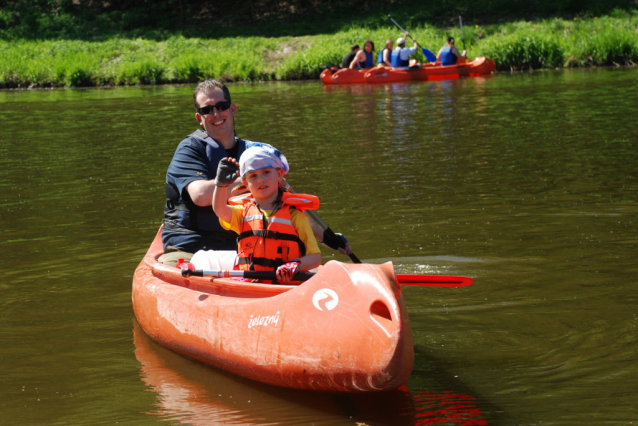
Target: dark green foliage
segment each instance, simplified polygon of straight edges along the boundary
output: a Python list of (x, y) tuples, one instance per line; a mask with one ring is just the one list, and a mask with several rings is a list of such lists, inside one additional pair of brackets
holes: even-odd
[(387, 25), (389, 12), (407, 27), (428, 24), (446, 28), (457, 23), (460, 14), (467, 23), (475, 22), (485, 25), (513, 20), (533, 20), (551, 17), (596, 16), (607, 14), (616, 9), (629, 10), (638, 8), (638, 0), (461, 0), (443, 3), (439, 0), (284, 0), (246, 0), (239, 2), (200, 1), (188, 0), (113, 0), (109, 1), (89, 0), (0, 0), (0, 38), (103, 40), (114, 36), (162, 40), (176, 34), (213, 38), (239, 36), (297, 36), (330, 33), (346, 29), (353, 25), (373, 28)]

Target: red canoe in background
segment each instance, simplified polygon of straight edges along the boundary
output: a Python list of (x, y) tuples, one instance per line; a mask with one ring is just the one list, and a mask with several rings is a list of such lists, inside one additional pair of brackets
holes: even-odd
[(462, 77), (472, 77), (491, 74), (496, 68), (496, 63), (491, 59), (484, 57), (480, 57), (468, 62), (461, 62), (456, 65), (446, 66), (442, 66), (438, 63), (434, 63), (424, 64), (422, 68), (418, 69), (396, 68), (379, 67), (362, 70), (341, 69), (336, 72), (330, 69), (325, 69), (320, 76), (321, 81), (325, 84), (395, 83), (417, 81), (428, 81), (452, 79), (456, 79)]
[(180, 269), (159, 263), (156, 259), (162, 252), (161, 229), (134, 274), (132, 294), (133, 308), (141, 328), (156, 342), (178, 353), (243, 377), (272, 385), (297, 389), (344, 392), (360, 392), (396, 389), (407, 381), (413, 367), (414, 355), (412, 336), (406, 307), (391, 262), (380, 265), (366, 264), (349, 264), (333, 261), (327, 263), (309, 280), (298, 286), (260, 284), (224, 278), (182, 277)]
[(335, 72), (329, 69), (325, 69), (320, 76), (321, 81), (325, 84), (361, 84), (366, 83), (365, 78), (365, 73), (375, 68), (369, 68), (357, 70), (346, 68), (342, 68)]
[(424, 64), (422, 68), (417, 69), (395, 68), (373, 68), (364, 75), (366, 83), (394, 83), (416, 81), (427, 81), (451, 79), (456, 79), (460, 77), (472, 77), (490, 74), (496, 69), (496, 63), (491, 59), (484, 57), (479, 57), (472, 61), (449, 66), (443, 66), (436, 64)]

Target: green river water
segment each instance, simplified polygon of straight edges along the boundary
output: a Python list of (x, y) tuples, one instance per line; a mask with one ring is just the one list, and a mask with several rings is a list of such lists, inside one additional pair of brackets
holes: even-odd
[[(638, 67), (520, 74), (413, 84), (328, 87), (317, 82), (230, 85), (238, 109), (236, 127), (240, 137), (271, 143), (283, 151), (292, 165), (288, 179), (297, 191), (316, 194), (322, 199), (321, 216), (332, 228), (347, 235), (357, 256), (367, 263), (393, 262), (398, 272), (473, 276), (474, 284), (463, 288), (403, 287), (415, 341), (416, 360), (412, 375), (403, 391), (368, 395), (328, 395), (279, 389), (240, 379), (171, 353), (152, 342), (137, 328), (131, 306), (131, 277), (163, 219), (164, 175), (178, 141), (196, 128), (192, 106), (192, 85), (80, 90), (0, 91), (0, 252), (5, 266), (0, 274), (0, 425), (369, 425), (638, 425)], [(326, 249), (323, 260), (349, 260)]]

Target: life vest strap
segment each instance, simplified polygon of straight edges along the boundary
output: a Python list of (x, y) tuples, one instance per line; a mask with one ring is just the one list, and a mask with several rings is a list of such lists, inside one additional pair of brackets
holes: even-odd
[(269, 259), (261, 257), (251, 257), (253, 258), (245, 257), (238, 257), (237, 262), (238, 265), (243, 265), (241, 264), (250, 265), (250, 264), (275, 269), (284, 264), (284, 262), (280, 259)]
[(273, 231), (263, 230), (251, 230), (243, 232), (238, 236), (238, 242), (245, 238), (248, 238), (253, 236), (262, 237), (269, 239), (291, 241), (293, 241), (301, 244), (302, 243), (299, 237), (295, 235)]

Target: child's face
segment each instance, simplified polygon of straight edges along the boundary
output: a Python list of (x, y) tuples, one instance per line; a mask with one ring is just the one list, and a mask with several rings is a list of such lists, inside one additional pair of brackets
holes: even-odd
[(277, 195), (279, 184), (283, 176), (283, 172), (281, 169), (277, 169), (270, 167), (269, 167), (258, 170), (250, 171), (246, 173), (243, 179), (244, 183), (253, 196), (257, 199), (265, 199)]

